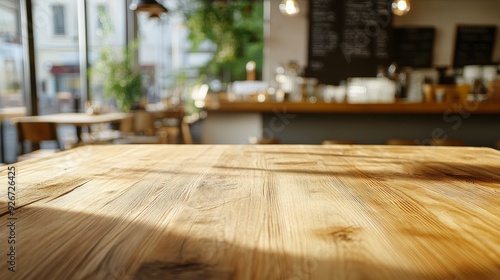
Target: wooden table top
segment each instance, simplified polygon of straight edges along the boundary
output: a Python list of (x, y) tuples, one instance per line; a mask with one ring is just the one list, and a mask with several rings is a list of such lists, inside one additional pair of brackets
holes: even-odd
[(129, 117), (129, 113), (115, 112), (102, 114), (91, 115), (84, 113), (66, 113), (54, 114), (35, 116), (30, 116), (15, 118), (10, 121), (15, 122), (26, 121), (33, 122), (50, 122), (60, 124), (65, 124), (79, 126), (85, 126), (95, 124), (110, 123), (119, 121)]
[(9, 107), (7, 108), (0, 108), (0, 121), (11, 118), (25, 116), (26, 112), (26, 107)]
[(238, 146), (182, 145), (111, 146), (86, 146), (62, 152), (46, 159), (24, 161), (15, 165), (17, 183), (15, 216), (9, 216), (6, 197), (7, 167), (0, 172), (5, 190), (0, 197), (0, 206), (5, 225), (8, 218), (16, 218), (16, 273), (8, 272), (6, 250), (9, 227), (0, 227), (2, 255), (0, 279), (500, 279), (500, 152), (492, 149), (459, 147), (256, 145)]

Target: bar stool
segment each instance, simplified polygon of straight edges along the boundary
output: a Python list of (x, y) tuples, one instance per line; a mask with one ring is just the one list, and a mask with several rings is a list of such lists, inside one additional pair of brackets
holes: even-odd
[(256, 137), (252, 137), (250, 138), (249, 139), (249, 143), (252, 144), (280, 144), (280, 140), (276, 138), (272, 138)]
[(465, 146), (465, 144), (463, 141), (454, 139), (445, 139), (447, 140), (439, 139), (435, 139), (431, 141), (431, 146)]
[(329, 139), (322, 141), (322, 145), (351, 145), (356, 144), (356, 142), (352, 140), (348, 139)]
[(390, 138), (392, 139), (388, 139), (386, 142), (387, 145), (418, 145), (416, 140), (414, 139), (408, 139), (394, 138)]

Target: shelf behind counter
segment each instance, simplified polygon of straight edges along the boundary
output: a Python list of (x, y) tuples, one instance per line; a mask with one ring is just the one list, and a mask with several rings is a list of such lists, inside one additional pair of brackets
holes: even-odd
[(313, 113), (352, 114), (437, 114), (466, 112), (474, 114), (500, 114), (500, 101), (488, 101), (476, 102), (476, 101), (460, 103), (437, 103), (433, 102), (423, 103), (415, 103), (400, 101), (393, 103), (328, 103), (321, 101), (313, 103), (307, 102), (291, 102), (293, 101), (277, 102), (235, 101), (232, 102), (221, 100), (215, 102), (211, 102), (204, 108), (209, 112), (242, 112), (271, 113), (275, 111), (285, 111), (291, 113)]
[(486, 146), (493, 147), (500, 138), (500, 101), (492, 101), (453, 103), (412, 103), (400, 101), (393, 103), (356, 104), (352, 103), (298, 102), (287, 101), (280, 102), (234, 101), (217, 100), (213, 102), (206, 101), (207, 118), (203, 121), (201, 142), (205, 144), (238, 144), (247, 143), (250, 137), (278, 138), (283, 144), (318, 144), (327, 139), (348, 139), (360, 144), (385, 144), (387, 140), (392, 138), (415, 139), (424, 144), (436, 138), (445, 139), (457, 139), (471, 146)]

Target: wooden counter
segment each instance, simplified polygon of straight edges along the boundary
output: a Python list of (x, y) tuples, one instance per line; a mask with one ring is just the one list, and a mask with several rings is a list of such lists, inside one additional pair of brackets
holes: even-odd
[(207, 111), (226, 112), (266, 112), (271, 113), (275, 111), (285, 111), (291, 113), (328, 113), (351, 114), (425, 114), (440, 114), (454, 112), (467, 112), (475, 114), (500, 114), (500, 102), (495, 102), (487, 101), (478, 103), (474, 102), (461, 104), (451, 103), (407, 103), (403, 102), (391, 103), (356, 104), (350, 103), (332, 103), (318, 102), (314, 103), (302, 102), (292, 102), (288, 101), (283, 103), (271, 102), (238, 101), (236, 102), (220, 101), (213, 105), (205, 107)]
[[(62, 152), (44, 160), (30, 160), (15, 165), (17, 185), (15, 197), (16, 207), (14, 215), (9, 214), (7, 206), (7, 167), (1, 171), (4, 190), (0, 197), (0, 207), (4, 222), (0, 230), (2, 252), (0, 270), (0, 279), (367, 279), (500, 279), (500, 152), (485, 148), (464, 148), (381, 146), (330, 146), (280, 145), (244, 146), (136, 145), (130, 146), (88, 146)], [(13, 232), (6, 224), (14, 222), (16, 273), (8, 271), (8, 238)]]

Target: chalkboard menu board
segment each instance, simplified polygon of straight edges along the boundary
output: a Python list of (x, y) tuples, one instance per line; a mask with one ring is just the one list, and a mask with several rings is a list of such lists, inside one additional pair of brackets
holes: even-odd
[(462, 67), (468, 65), (483, 65), (492, 63), (492, 59), (496, 34), (496, 26), (482, 25), (458, 25), (456, 29), (456, 35), (453, 65), (455, 67)]
[(350, 77), (372, 77), (376, 76), (378, 65), (386, 65), (390, 62), (391, 54), (392, 20), (392, 13), (390, 7), (392, 0), (309, 0), (309, 42), (307, 76), (317, 78), (323, 84), (336, 84)]
[(400, 66), (406, 66), (416, 68), (428, 68), (432, 67), (433, 59), (433, 52), (435, 36), (435, 28), (431, 27), (406, 27), (402, 28), (394, 28), (393, 33), (393, 49), (394, 59), (398, 64)]

